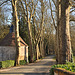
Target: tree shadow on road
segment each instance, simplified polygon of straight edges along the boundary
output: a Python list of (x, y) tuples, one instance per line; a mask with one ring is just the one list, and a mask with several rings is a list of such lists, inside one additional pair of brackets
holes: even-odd
[(47, 62), (45, 61), (40, 61), (42, 62), (36, 63), (33, 65), (28, 65), (31, 66), (52, 66), (52, 65), (56, 64), (56, 61), (51, 61)]
[(27, 73), (17, 72), (19, 73), (13, 72), (15, 73), (9, 72), (11, 73), (0, 73), (0, 75), (49, 75), (49, 73)]

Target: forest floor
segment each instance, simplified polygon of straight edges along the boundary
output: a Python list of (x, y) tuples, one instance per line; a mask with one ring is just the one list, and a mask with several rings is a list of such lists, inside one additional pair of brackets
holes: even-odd
[(0, 71), (0, 75), (49, 75), (49, 71), (52, 65), (54, 65), (56, 62), (54, 58), (54, 56), (46, 56), (44, 59), (40, 60), (35, 63), (31, 63), (27, 65), (18, 67), (19, 68), (11, 68), (7, 70), (4, 70)]

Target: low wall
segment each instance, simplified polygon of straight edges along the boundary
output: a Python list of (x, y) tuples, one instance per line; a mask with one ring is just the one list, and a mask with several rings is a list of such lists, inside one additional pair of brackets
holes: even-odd
[(59, 68), (55, 68), (57, 69), (54, 69), (54, 75), (75, 75), (75, 73), (73, 72), (68, 71), (64, 69)]

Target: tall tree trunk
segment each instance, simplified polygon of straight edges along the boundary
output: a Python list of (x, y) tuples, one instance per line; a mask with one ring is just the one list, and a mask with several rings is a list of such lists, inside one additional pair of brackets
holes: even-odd
[(41, 0), (41, 11), (42, 15), (41, 26), (40, 25), (41, 30), (41, 34), (39, 35), (41, 35), (40, 42), (40, 46), (41, 50), (40, 48), (41, 52), (41, 56), (44, 57), (44, 42), (43, 44), (44, 39), (43, 34), (44, 36), (43, 32), (43, 28), (44, 20), (44, 4), (43, 0)]
[[(59, 30), (60, 32), (59, 32), (59, 42), (60, 44), (59, 44), (59, 53), (58, 53), (58, 58), (59, 60), (58, 61), (59, 64), (65, 64), (66, 63), (66, 59), (67, 61), (71, 61), (71, 41), (70, 41), (70, 30), (69, 30), (69, 11), (70, 11), (70, 7), (69, 7), (69, 0), (61, 0), (59, 3), (60, 6), (58, 7), (62, 9), (59, 9)], [(62, 16), (60, 17), (60, 16)], [(61, 5), (60, 4), (61, 4)]]
[[(27, 16), (27, 24), (28, 28), (29, 40), (29, 45), (30, 57), (30, 62), (33, 62), (33, 53), (32, 46), (33, 48), (32, 44), (33, 46), (32, 39), (32, 31), (31, 24), (31, 20), (33, 13), (32, 15), (33, 11), (29, 13), (31, 13), (31, 15), (29, 15), (28, 4), (27, 6), (27, 1), (25, 0), (26, 10), (27, 14), (26, 18)], [(33, 4), (33, 0), (32, 1), (32, 6)], [(33, 9), (32, 8), (32, 10), (33, 10)], [(30, 18), (29, 19), (29, 17), (30, 17)]]
[(60, 29), (61, 25), (60, 19), (61, 17), (61, 2), (60, 4), (61, 0), (57, 0), (57, 27), (56, 31), (57, 39), (57, 51), (56, 52), (57, 56), (56, 54), (57, 60), (56, 59), (57, 63), (61, 60), (60, 55), (59, 57), (60, 51), (60, 36), (61, 38), (60, 34), (61, 28)]
[(39, 58), (39, 49), (38, 42), (36, 46), (37, 56), (37, 61)]
[(32, 32), (30, 22), (28, 20), (28, 24), (27, 22), (28, 26), (28, 30), (29, 36), (29, 45), (30, 57), (30, 62), (33, 62), (33, 57), (32, 44)]
[[(56, 44), (55, 49), (56, 47), (55, 51), (56, 59), (56, 65), (58, 62), (58, 37), (57, 28), (56, 26), (56, 35), (55, 36)], [(57, 25), (58, 27), (58, 8), (57, 10), (57, 14), (56, 12), (57, 18)], [(56, 8), (58, 7), (58, 0), (55, 2), (57, 3)]]
[(13, 16), (14, 22), (15, 23), (13, 23), (15, 27), (15, 38), (16, 50), (16, 65), (19, 65), (19, 55), (20, 45), (19, 32), (19, 24), (18, 23), (19, 19), (18, 21), (17, 10), (17, 0), (12, 0), (13, 11), (13, 15), (14, 17)]

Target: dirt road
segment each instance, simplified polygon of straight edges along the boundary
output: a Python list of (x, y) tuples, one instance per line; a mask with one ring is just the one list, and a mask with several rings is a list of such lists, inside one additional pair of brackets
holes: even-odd
[(55, 64), (55, 60), (52, 58), (55, 56), (49, 56), (45, 57), (45, 58), (41, 60), (36, 63), (32, 63), (28, 65), (22, 66), (18, 67), (20, 68), (14, 68), (16, 69), (12, 68), (9, 70), (5, 70), (7, 71), (0, 72), (0, 75), (49, 75), (49, 71), (52, 65)]

